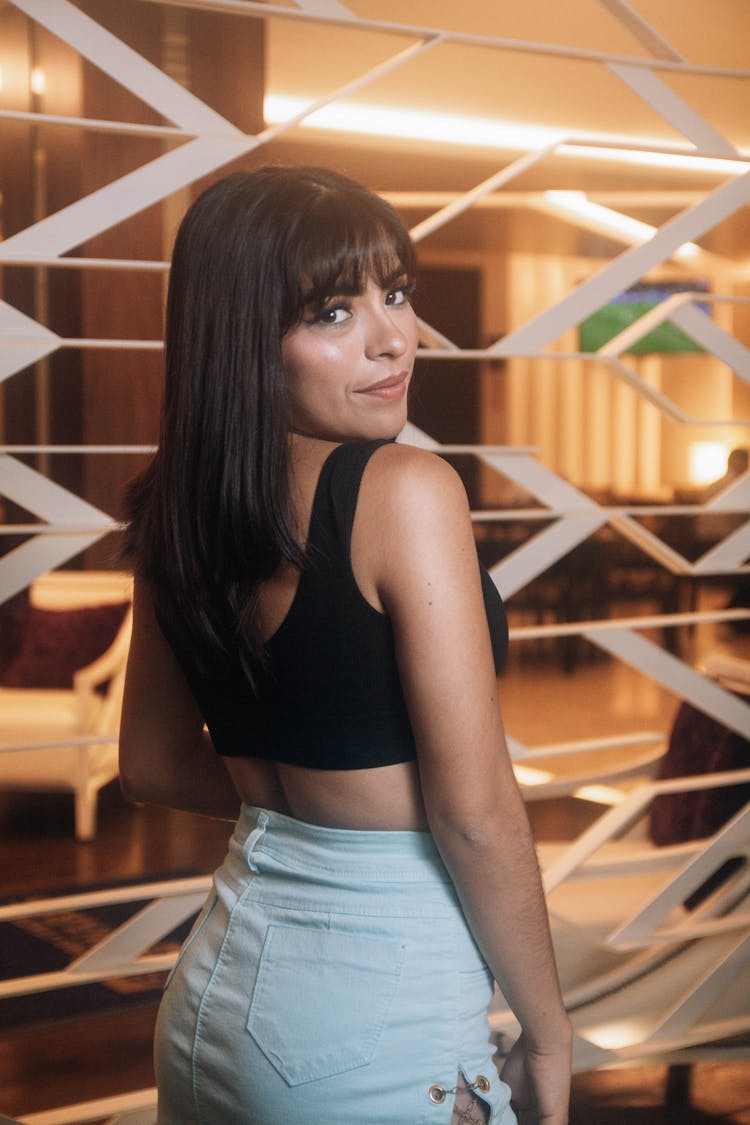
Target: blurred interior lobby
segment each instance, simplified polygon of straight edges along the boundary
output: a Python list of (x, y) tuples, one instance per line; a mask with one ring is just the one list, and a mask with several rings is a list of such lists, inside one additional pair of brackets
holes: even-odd
[[(150, 1039), (161, 985), (227, 841), (229, 825), (162, 809), (128, 806), (118, 791), (116, 738), (130, 623), (131, 581), (120, 562), (123, 485), (147, 464), (158, 437), (163, 309), (172, 238), (185, 209), (203, 188), (228, 172), (272, 163), (329, 165), (380, 192), (401, 213), (417, 244), (420, 345), (404, 440), (437, 451), (459, 470), (468, 491), (479, 552), (506, 602), (511, 630), (510, 656), (499, 683), (509, 743), (539, 849), (563, 987), (577, 1034), (572, 1119), (578, 1125), (750, 1125), (750, 207), (750, 3), (740, 0), (528, 0), (521, 4), (418, 0), (0, 0), (0, 1072), (0, 1117), (33, 1125), (154, 1122)], [(517, 1030), (500, 997), (490, 1016), (500, 1052)]]

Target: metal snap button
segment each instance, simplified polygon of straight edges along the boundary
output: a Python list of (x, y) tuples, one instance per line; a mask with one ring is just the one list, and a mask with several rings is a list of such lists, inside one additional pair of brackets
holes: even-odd
[(428, 1095), (431, 1101), (436, 1104), (442, 1104), (446, 1099), (447, 1094), (445, 1088), (438, 1084), (434, 1084), (429, 1088)]
[(490, 1089), (490, 1082), (485, 1076), (480, 1074), (476, 1078), (474, 1084), (474, 1088), (481, 1093), (487, 1093)]

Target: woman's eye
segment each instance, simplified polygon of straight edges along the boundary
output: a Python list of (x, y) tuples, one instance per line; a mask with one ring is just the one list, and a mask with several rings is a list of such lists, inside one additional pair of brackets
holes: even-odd
[(342, 323), (350, 316), (350, 310), (345, 306), (332, 306), (320, 311), (316, 318), (316, 322), (326, 325), (334, 325)]
[(409, 300), (409, 290), (407, 286), (405, 286), (392, 290), (387, 295), (385, 304), (390, 307), (399, 307), (408, 304)]

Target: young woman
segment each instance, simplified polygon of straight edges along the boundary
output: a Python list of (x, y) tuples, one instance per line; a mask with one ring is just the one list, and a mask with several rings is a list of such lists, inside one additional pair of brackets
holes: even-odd
[[(494, 586), (478, 564), (465, 493), (456, 474), (440, 457), (392, 442), (406, 422), (406, 400), (418, 343), (411, 301), (414, 249), (396, 213), (364, 188), (324, 168), (266, 168), (229, 177), (206, 191), (187, 212), (175, 244), (167, 314), (165, 395), (159, 453), (130, 491), (130, 544), (136, 569), (135, 616), (121, 731), (121, 779), (129, 798), (238, 820), (225, 862), (165, 990), (155, 1036), (160, 1125), (483, 1124), (566, 1125), (571, 1033), (560, 997), (533, 845), (504, 742), (495, 675), (507, 642), (505, 617)], [(523, 1029), (498, 1077), (488, 1042), (487, 1008), (495, 977)]]

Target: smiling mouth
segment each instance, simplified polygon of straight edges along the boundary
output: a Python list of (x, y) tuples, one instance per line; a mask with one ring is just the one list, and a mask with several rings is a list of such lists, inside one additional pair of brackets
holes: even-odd
[(392, 398), (397, 397), (405, 391), (409, 373), (408, 371), (402, 371), (395, 375), (386, 378), (361, 389), (358, 393), (372, 395), (379, 397)]

